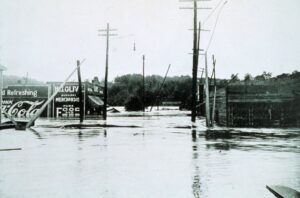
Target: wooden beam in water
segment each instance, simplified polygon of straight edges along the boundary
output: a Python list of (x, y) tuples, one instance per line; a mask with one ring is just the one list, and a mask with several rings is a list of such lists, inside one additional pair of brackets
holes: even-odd
[(0, 151), (9, 151), (22, 150), (22, 148), (9, 148), (5, 149), (0, 149)]
[(278, 198), (300, 198), (300, 193), (297, 191), (291, 188), (285, 186), (275, 185), (273, 186), (266, 186), (266, 188)]

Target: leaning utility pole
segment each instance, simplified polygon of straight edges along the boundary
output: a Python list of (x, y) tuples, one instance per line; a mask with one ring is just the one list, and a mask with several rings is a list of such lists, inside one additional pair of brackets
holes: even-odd
[(155, 102), (151, 105), (150, 112), (151, 112), (154, 105), (157, 104), (157, 110), (159, 110), (159, 100), (160, 94), (166, 79), (171, 65), (170, 63), (169, 65), (165, 75), (162, 83), (159, 88), (158, 92), (156, 96)]
[(60, 84), (60, 86), (56, 90), (48, 99), (37, 112), (29, 121), (26, 125), (26, 128), (28, 128), (34, 124), (35, 120), (39, 117), (47, 106), (54, 98), (58, 93), (64, 86), (67, 82), (77, 70), (80, 66), (81, 65), (82, 65), (85, 60), (84, 58), (84, 60), (80, 62), (79, 67), (77, 66), (72, 72), (65, 80), (64, 82)]
[(113, 29), (110, 29), (109, 24), (108, 22), (107, 24), (107, 28), (105, 29), (101, 29), (97, 31), (101, 32), (105, 32), (105, 34), (100, 34), (100, 36), (106, 36), (106, 53), (105, 70), (105, 74), (104, 91), (104, 102), (103, 115), (103, 119), (106, 120), (107, 116), (107, 94), (108, 96), (107, 90), (108, 72), (108, 67), (109, 49), (109, 37), (112, 36), (116, 36), (116, 34), (110, 34), (111, 31), (117, 31)]
[(142, 100), (143, 108), (143, 112), (145, 112), (145, 55), (143, 55), (143, 75), (142, 82), (143, 80), (142, 85)]

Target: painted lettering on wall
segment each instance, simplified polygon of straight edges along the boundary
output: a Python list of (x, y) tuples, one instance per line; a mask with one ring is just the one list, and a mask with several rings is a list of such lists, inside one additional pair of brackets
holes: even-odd
[(36, 102), (30, 101), (20, 101), (13, 103), (13, 101), (5, 102), (4, 101), (3, 107), (3, 111), (14, 117), (23, 118), (29, 118), (33, 116), (38, 112), (42, 105), (45, 101), (43, 100), (41, 101), (34, 101)]
[[(23, 118), (27, 118), (31, 117), (36, 114), (41, 107), (46, 101), (48, 97), (48, 86), (43, 85), (39, 86), (40, 85), (34, 86), (25, 86), (15, 85), (13, 86), (9, 86), (3, 90), (3, 102), (2, 100), (3, 107), (3, 111), (14, 117)], [(43, 111), (42, 116), (47, 116), (47, 108)]]

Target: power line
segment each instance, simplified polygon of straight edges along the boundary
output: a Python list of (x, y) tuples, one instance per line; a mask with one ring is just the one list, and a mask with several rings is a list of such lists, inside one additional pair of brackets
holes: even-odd
[(219, 17), (223, 8), (227, 2), (228, 1), (225, 1), (222, 6), (219, 10), (216, 21), (215, 22), (212, 32), (212, 34), (209, 41), (208, 45), (206, 49), (206, 52), (208, 50), (211, 44), (215, 31), (217, 24), (219, 20)]
[[(211, 36), (210, 37), (208, 44), (205, 50), (205, 51), (209, 51), (208, 50), (212, 42), (212, 38), (213, 39), (216, 27), (219, 20), (219, 16), (220, 16), (222, 10), (228, 1), (225, 1), (222, 6), (219, 10), (218, 15), (217, 13), (217, 18), (214, 25)], [(200, 61), (204, 60), (203, 59), (203, 57), (201, 57)], [(216, 6), (218, 7), (220, 3)], [(212, 14), (214, 12), (213, 10)], [(220, 2), (222, 2), (221, 0)]]
[(202, 23), (204, 25), (207, 21), (214, 13), (224, 0), (220, 0), (216, 7), (212, 10)]

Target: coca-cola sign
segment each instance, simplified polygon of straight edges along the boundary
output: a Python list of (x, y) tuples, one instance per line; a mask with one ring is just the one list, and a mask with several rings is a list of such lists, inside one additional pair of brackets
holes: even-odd
[(38, 111), (44, 102), (44, 100), (40, 101), (34, 101), (36, 102), (28, 101), (18, 101), (14, 103), (12, 101), (12, 105), (8, 106), (7, 105), (3, 105), (4, 109), (2, 109), (6, 112), (11, 116), (20, 118), (24, 117), (28, 118), (34, 116)]
[[(3, 90), (3, 111), (14, 117), (21, 118), (29, 118), (36, 114), (47, 100), (48, 98), (48, 86), (9, 86), (9, 87)], [(47, 107), (42, 114), (41, 116), (47, 116)]]

